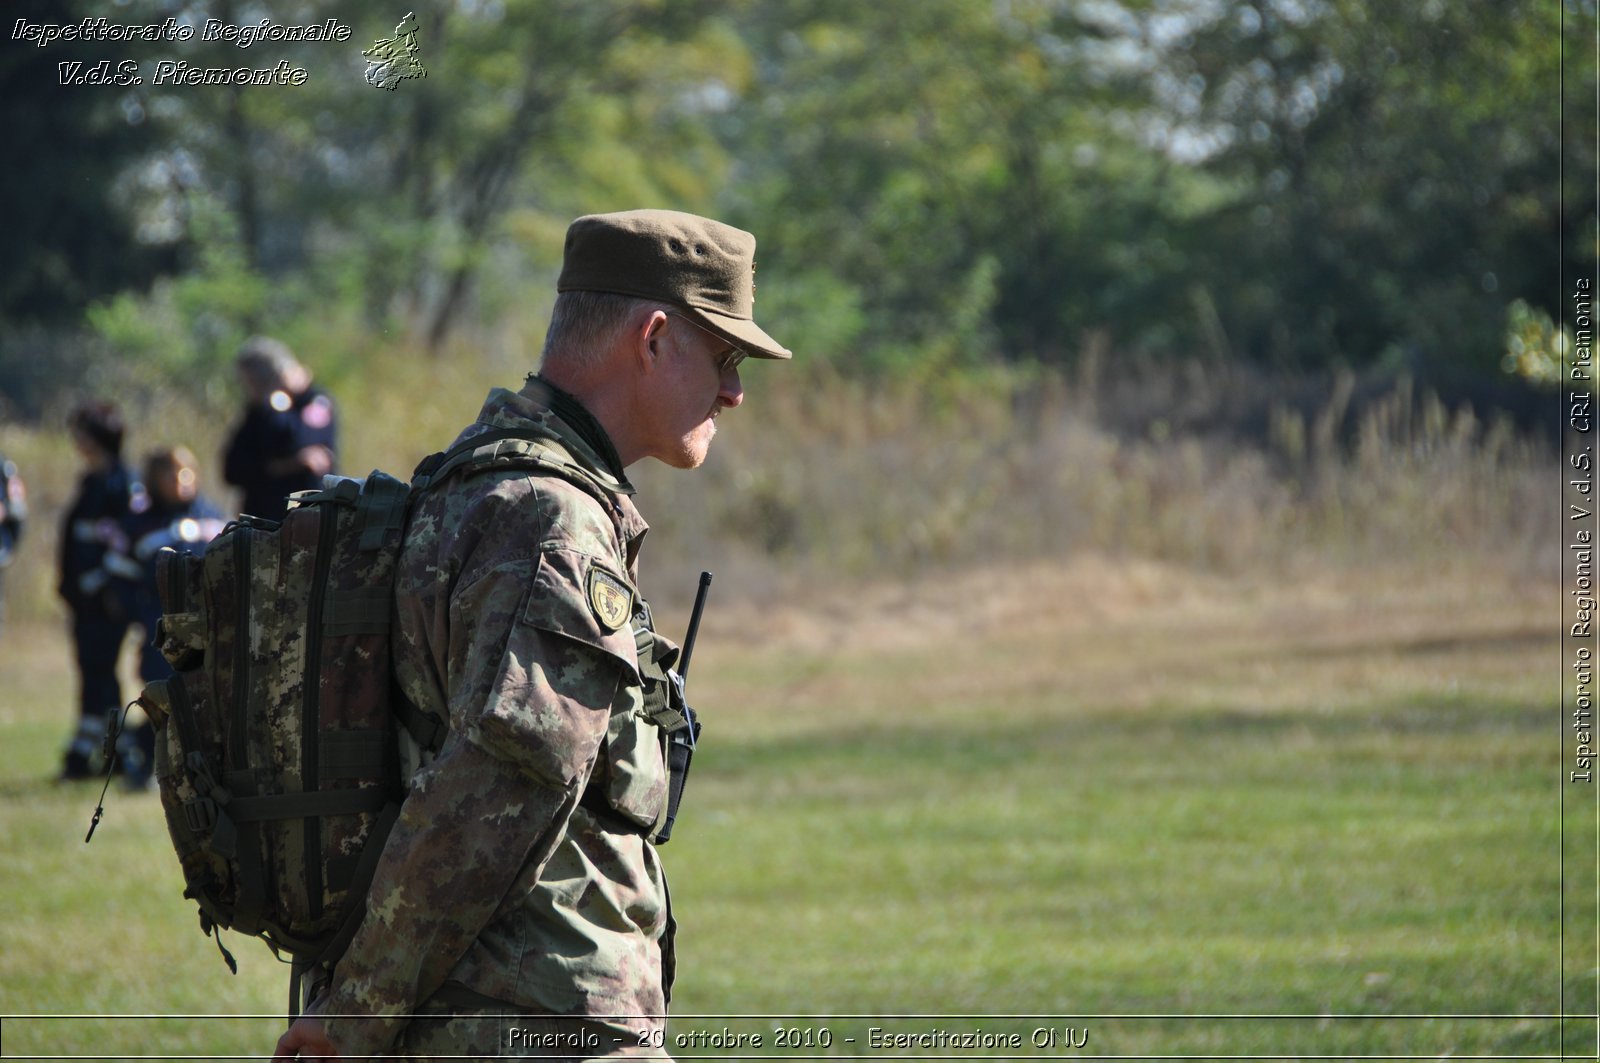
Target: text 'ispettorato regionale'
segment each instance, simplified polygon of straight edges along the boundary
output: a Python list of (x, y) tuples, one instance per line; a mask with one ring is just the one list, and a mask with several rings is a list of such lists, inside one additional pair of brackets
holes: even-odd
[(208, 18), (200, 27), (169, 17), (158, 23), (133, 24), (113, 22), (104, 17), (87, 17), (73, 23), (36, 23), (19, 17), (14, 24), (10, 39), (28, 41), (42, 47), (58, 42), (133, 43), (187, 42), (191, 41), (231, 43), (246, 49), (259, 42), (279, 43), (324, 41), (343, 42), (352, 38), (352, 28), (335, 18), (308, 24), (282, 24), (266, 18), (254, 23), (236, 24)]

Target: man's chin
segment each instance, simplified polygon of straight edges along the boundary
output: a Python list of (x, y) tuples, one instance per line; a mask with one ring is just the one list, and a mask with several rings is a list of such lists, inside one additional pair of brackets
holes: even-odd
[(700, 467), (706, 460), (713, 439), (716, 433), (716, 426), (714, 420), (708, 419), (694, 431), (680, 439), (676, 445), (669, 452), (656, 454), (657, 459), (671, 467), (681, 469), (692, 469)]
[(682, 469), (695, 469), (701, 467), (707, 459), (709, 451), (709, 444), (686, 452), (683, 456), (683, 461), (675, 466)]
[(672, 468), (688, 470), (700, 467), (706, 459), (708, 452), (708, 446), (688, 446), (663, 455), (657, 455), (658, 460)]

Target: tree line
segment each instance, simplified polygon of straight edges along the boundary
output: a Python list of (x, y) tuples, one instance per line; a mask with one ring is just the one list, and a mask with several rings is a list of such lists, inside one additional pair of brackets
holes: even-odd
[[(1570, 310), (1562, 281), (1595, 269), (1595, 0), (1370, 3), (1353, 0), (671, 0), (432, 0), (414, 5), (417, 76), (385, 90), (363, 78), (363, 50), (392, 34), (404, 12), (385, 2), (135, 0), (125, 5), (17, 0), (0, 51), (0, 105), (13, 150), (0, 182), (15, 210), (0, 270), (0, 382), (21, 413), (110, 357), (180, 381), (222, 361), (252, 331), (315, 335), (331, 327), (436, 352), (482, 324), (529, 312), (531, 293), (549, 291), (567, 220), (580, 213), (649, 204), (714, 214), (758, 233), (758, 306), (765, 322), (810, 358), (880, 373), (941, 371), (996, 362), (1063, 366), (1098, 347), (1157, 360), (1196, 357), (1298, 368), (1389, 366), (1420, 372), (1502, 371), (1510, 320), (1560, 322)], [(348, 41), (50, 41), (15, 39), (16, 20), (64, 25), (94, 14), (116, 22), (299, 26), (336, 18), (351, 31)], [(171, 59), (199, 68), (270, 67), (285, 61), (308, 73), (300, 85), (61, 84), (63, 64), (109, 60), (140, 69)]]

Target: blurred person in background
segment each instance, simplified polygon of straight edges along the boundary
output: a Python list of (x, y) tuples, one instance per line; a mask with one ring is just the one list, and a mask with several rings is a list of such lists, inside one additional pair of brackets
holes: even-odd
[[(147, 504), (124, 517), (106, 552), (104, 567), (128, 617), (143, 630), (139, 677), (145, 682), (170, 677), (172, 668), (160, 651), (156, 637), (156, 626), (162, 611), (156, 575), (156, 553), (166, 546), (183, 553), (198, 553), (225, 527), (221, 511), (200, 493), (199, 468), (190, 449), (180, 446), (157, 448), (148, 455), (143, 470)], [(152, 777), (155, 740), (154, 728), (146, 720), (119, 738), (117, 751), (128, 789), (147, 789)]]
[(312, 384), (312, 374), (284, 343), (270, 337), (256, 336), (243, 343), (234, 364), (245, 396), (245, 411), (223, 454), (224, 481), (243, 490), (242, 513), (279, 521), (287, 514), (287, 497), (296, 491), (321, 489), (323, 476), (336, 470), (337, 417), (332, 398)]
[(0, 623), (4, 618), (4, 571), (14, 562), (16, 546), (20, 540), (27, 516), (26, 491), (24, 482), (15, 464), (4, 455), (0, 453)]
[(108, 547), (119, 534), (121, 521), (146, 503), (142, 486), (121, 459), (125, 425), (115, 405), (94, 401), (77, 407), (69, 417), (69, 428), (84, 469), (74, 498), (61, 524), (58, 591), (69, 609), (79, 681), (78, 725), (64, 755), (61, 780), (88, 779), (97, 773), (97, 761), (109, 723), (122, 704), (116, 665), (130, 621), (126, 606), (110, 585), (104, 562)]

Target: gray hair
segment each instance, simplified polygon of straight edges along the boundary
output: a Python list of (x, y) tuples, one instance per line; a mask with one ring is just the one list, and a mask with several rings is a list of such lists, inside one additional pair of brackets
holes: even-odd
[(300, 367), (300, 363), (287, 345), (278, 340), (264, 336), (253, 336), (244, 342), (235, 359), (238, 368), (260, 383), (266, 385), (281, 384), (289, 374)]
[(541, 369), (553, 361), (560, 360), (576, 367), (591, 364), (616, 340), (618, 332), (627, 326), (635, 314), (642, 309), (670, 309), (667, 304), (617, 293), (575, 290), (560, 293), (555, 301), (540, 360)]

